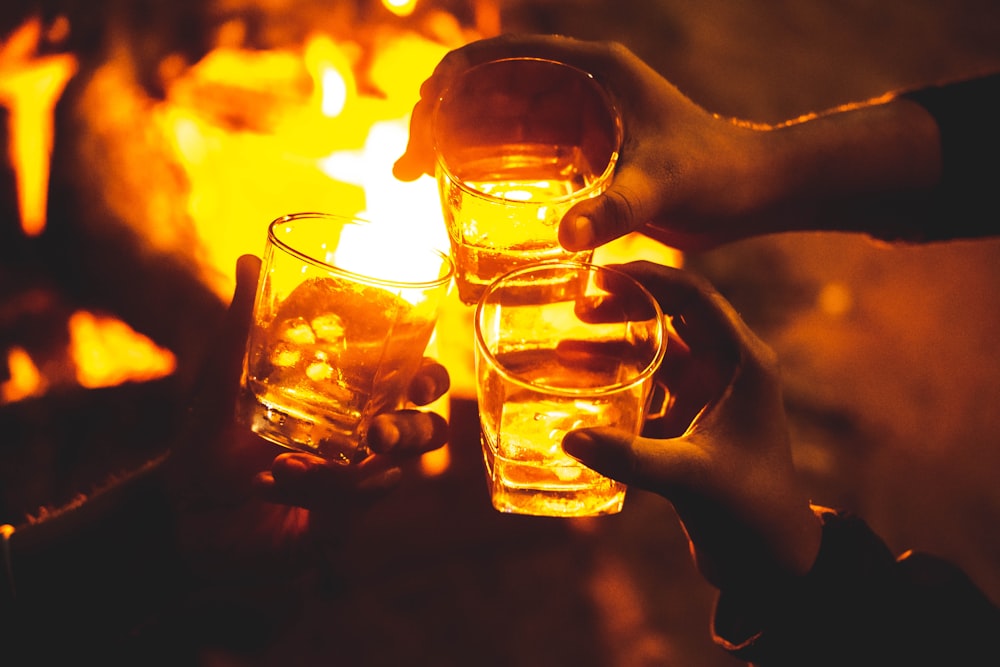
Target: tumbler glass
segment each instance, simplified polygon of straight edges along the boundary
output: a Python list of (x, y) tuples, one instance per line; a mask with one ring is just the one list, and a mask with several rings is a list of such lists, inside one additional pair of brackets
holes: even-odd
[(571, 262), (542, 262), (514, 270), (493, 282), (482, 296), (475, 313), (475, 358), (482, 444), (488, 485), (493, 505), (500, 512), (565, 517), (611, 514), (621, 511), (627, 487), (586, 467), (561, 451), (562, 438), (568, 431), (586, 427), (611, 426), (639, 435), (651, 401), (654, 374), (663, 358), (667, 339), (664, 318), (655, 298), (639, 283), (620, 271), (591, 264)]
[(558, 228), (563, 215), (576, 203), (604, 192), (611, 181), (622, 141), (622, 126), (619, 112), (602, 86), (588, 73), (568, 64), (537, 58), (509, 58), (477, 65), (464, 72), (440, 97), (435, 108), (433, 126), (436, 160), (436, 176), (453, 258), (459, 297), (467, 305), (475, 304), (488, 284), (495, 278), (523, 264), (550, 259), (591, 260), (594, 251), (568, 252), (558, 243)]
[(244, 363), (238, 418), (258, 435), (283, 447), (310, 452), (341, 463), (355, 463), (368, 454), (366, 430), (375, 414), (401, 406), (409, 383), (420, 365), (453, 274), (453, 265), (446, 253), (408, 241), (385, 227), (358, 219), (322, 213), (300, 213), (277, 218), (269, 226)]

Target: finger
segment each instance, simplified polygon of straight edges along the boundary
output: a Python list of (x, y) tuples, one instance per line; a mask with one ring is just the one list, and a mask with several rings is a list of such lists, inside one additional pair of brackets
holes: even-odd
[(653, 210), (651, 203), (652, 191), (649, 179), (636, 169), (627, 167), (624, 162), (619, 164), (609, 188), (602, 194), (579, 202), (564, 215), (559, 228), (559, 242), (565, 248), (572, 251), (592, 249), (632, 232), (643, 228), (649, 217), (649, 211)]
[(201, 370), (191, 405), (192, 416), (195, 420), (215, 417), (229, 419), (236, 396), (246, 341), (250, 325), (261, 259), (251, 255), (244, 255), (238, 259), (236, 267), (236, 285), (233, 298), (223, 321), (217, 340), (210, 346), (205, 364)]
[(433, 134), (433, 120), (438, 101), (442, 93), (459, 74), (471, 66), (466, 49), (460, 48), (447, 53), (420, 87), (420, 98), (411, 113), (408, 142), (403, 154), (396, 161), (393, 166), (393, 174), (398, 180), (413, 181), (425, 174), (433, 176), (435, 171), (435, 154)]
[(396, 457), (417, 455), (441, 447), (449, 440), (449, 426), (447, 420), (435, 413), (416, 410), (400, 410), (379, 415), (374, 419), (369, 429), (367, 437), (369, 447), (377, 454), (392, 454)]
[(561, 446), (565, 452), (588, 467), (606, 476), (631, 486), (669, 497), (671, 490), (678, 486), (697, 482), (708, 461), (706, 453), (683, 438), (658, 440), (631, 435), (621, 430), (606, 427), (573, 430), (565, 435)]
[(439, 62), (432, 73), (422, 84), (420, 90), (420, 100), (414, 107), (411, 117), (409, 141), (404, 153), (394, 164), (393, 173), (399, 180), (412, 181), (424, 174), (434, 175), (434, 154), (432, 134), (432, 118), (437, 101), (448, 86), (464, 71), (478, 64), (501, 58), (523, 56), (546, 58), (566, 61), (590, 71), (590, 66), (604, 62), (598, 55), (602, 47), (571, 38), (558, 36), (516, 35), (505, 34), (496, 37), (474, 41), (447, 53)]
[(414, 378), (411, 382), (408, 391), (408, 400), (418, 406), (428, 405), (444, 395), (450, 387), (450, 376), (445, 366), (431, 358), (425, 357)]
[(604, 268), (609, 270), (594, 273), (595, 283), (604, 291), (578, 299), (573, 312), (583, 321), (589, 323), (635, 322), (656, 321), (662, 317), (662, 313), (655, 298), (649, 292), (644, 285), (637, 289), (635, 278), (618, 270), (619, 265), (611, 264)]
[(664, 314), (668, 316), (675, 331), (687, 344), (695, 355), (704, 350), (710, 351), (717, 356), (726, 356), (731, 363), (737, 361), (740, 346), (757, 337), (746, 326), (734, 308), (715, 289), (706, 279), (692, 272), (647, 261), (640, 261), (618, 266), (619, 269), (631, 275), (644, 285), (656, 298)]
[(258, 495), (267, 501), (310, 509), (365, 506), (386, 495), (396, 486), (401, 478), (401, 471), (397, 468), (383, 464), (349, 466), (330, 463), (319, 457), (298, 452), (281, 454), (273, 460), (271, 470), (259, 473), (254, 482)]
[(432, 118), (436, 98), (420, 100), (415, 106), (411, 114), (408, 142), (404, 152), (395, 162), (392, 169), (394, 176), (398, 179), (407, 182), (415, 181), (421, 176), (425, 174), (433, 176), (435, 168), (435, 156), (432, 135)]

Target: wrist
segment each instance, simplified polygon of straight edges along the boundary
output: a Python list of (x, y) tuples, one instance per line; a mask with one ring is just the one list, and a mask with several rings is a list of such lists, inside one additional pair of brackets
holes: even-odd
[(784, 123), (767, 132), (772, 189), (769, 196), (773, 202), (784, 202), (787, 207), (795, 209), (795, 215), (786, 217), (786, 231), (831, 231), (860, 232), (882, 235), (882, 226), (895, 224), (892, 211), (933, 188), (941, 178), (940, 140), (932, 117), (911, 101), (885, 97), (876, 100), (844, 106)]

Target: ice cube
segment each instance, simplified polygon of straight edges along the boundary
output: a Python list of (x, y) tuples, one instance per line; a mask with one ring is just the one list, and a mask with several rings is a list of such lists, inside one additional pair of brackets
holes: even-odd
[(333, 369), (329, 364), (324, 361), (315, 361), (309, 364), (305, 372), (308, 377), (315, 382), (324, 381), (330, 379), (333, 375)]
[(316, 317), (312, 319), (311, 324), (312, 330), (317, 338), (325, 342), (341, 346), (346, 345), (345, 334), (345, 327), (341, 317), (334, 313), (327, 313)]
[(312, 329), (303, 317), (297, 317), (284, 321), (281, 325), (278, 332), (279, 339), (288, 343), (300, 345), (310, 345), (315, 343), (316, 337)]
[(301, 353), (299, 349), (290, 344), (282, 342), (277, 344), (271, 349), (270, 356), (270, 360), (273, 366), (281, 368), (289, 368), (295, 366), (299, 361), (301, 357)]

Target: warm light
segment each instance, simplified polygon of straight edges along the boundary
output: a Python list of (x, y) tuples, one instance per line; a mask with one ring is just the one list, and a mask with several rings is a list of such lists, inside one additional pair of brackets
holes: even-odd
[(407, 123), (405, 119), (373, 123), (362, 149), (358, 151), (337, 151), (320, 160), (317, 166), (334, 180), (359, 185), (364, 190), (367, 206), (360, 214), (366, 219), (386, 225), (392, 225), (398, 234), (412, 237), (412, 243), (448, 250), (447, 232), (444, 226), (435, 182), (428, 175), (410, 183), (399, 181), (392, 176), (392, 164), (405, 148), (407, 140)]
[(843, 283), (837, 282), (830, 282), (823, 286), (818, 296), (817, 301), (818, 305), (823, 312), (832, 316), (842, 316), (848, 313), (853, 307), (853, 297), (848, 286)]
[(15, 347), (9, 351), (7, 362), (10, 373), (10, 379), (0, 384), (0, 404), (16, 402), (43, 393), (46, 387), (44, 380), (28, 354), (23, 348)]
[(53, 110), (66, 84), (76, 71), (77, 62), (74, 56), (67, 54), (36, 56), (43, 27), (36, 16), (22, 24), (0, 48), (0, 103), (8, 112), (9, 158), (15, 174), (22, 229), (28, 236), (36, 236), (44, 230), (46, 219), (46, 204), (51, 152), (54, 134)]
[(336, 69), (326, 69), (321, 73), (322, 91), (321, 112), (328, 117), (336, 117), (342, 112), (346, 104), (347, 96), (347, 87), (343, 77)]
[(417, 4), (417, 0), (383, 0), (383, 4), (389, 11), (398, 16), (403, 17), (411, 15), (414, 11)]
[(420, 463), (421, 471), (425, 476), (430, 477), (438, 476), (443, 473), (449, 468), (451, 461), (450, 451), (447, 445), (421, 455)]
[(303, 59), (306, 68), (313, 80), (315, 88), (314, 97), (318, 100), (317, 107), (322, 115), (331, 118), (339, 116), (348, 104), (357, 95), (355, 79), (351, 63), (345, 52), (331, 39), (324, 35), (314, 35), (308, 39), (304, 50)]
[(85, 311), (77, 311), (69, 318), (70, 353), (77, 370), (77, 380), (82, 387), (95, 388), (117, 385), (129, 381), (148, 381), (169, 375), (175, 370), (176, 362), (173, 353), (157, 346), (146, 337), (136, 332), (123, 322), (114, 318), (100, 317)]

